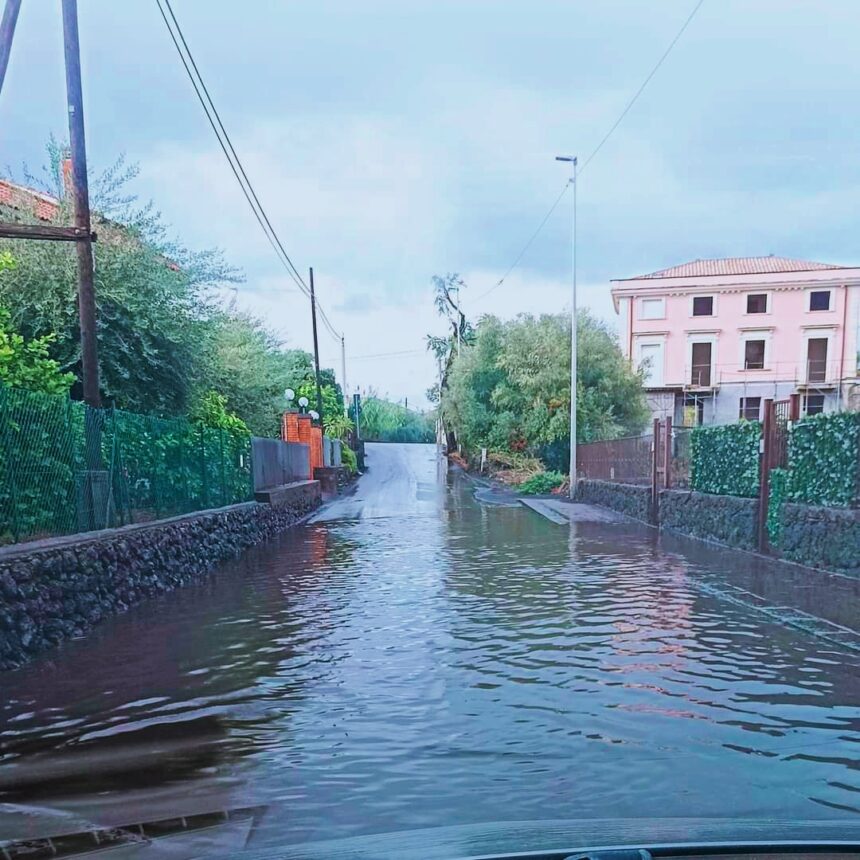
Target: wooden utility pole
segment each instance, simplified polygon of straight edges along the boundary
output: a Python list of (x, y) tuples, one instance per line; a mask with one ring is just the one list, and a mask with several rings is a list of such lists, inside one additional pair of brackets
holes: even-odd
[(1, 93), (8, 64), (17, 20), (22, 0), (6, 0), (3, 16), (0, 22), (0, 91)]
[(312, 321), (316, 390), (317, 410), (320, 422), (322, 424), (323, 414), (320, 371), (318, 341), (316, 307), (313, 268), (309, 269), (310, 292), (312, 313)]
[(78, 263), (78, 296), (81, 345), (83, 399), (91, 407), (100, 408), (99, 376), (96, 323), (96, 311), (88, 186), (78, 27), (77, 0), (62, 0), (65, 64), (72, 170), (72, 189), (75, 226), (83, 235), (76, 243)]

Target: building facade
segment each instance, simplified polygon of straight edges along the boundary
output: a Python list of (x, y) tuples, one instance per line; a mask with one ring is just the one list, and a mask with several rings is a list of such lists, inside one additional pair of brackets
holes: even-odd
[(765, 398), (783, 399), (799, 393), (802, 414), (860, 408), (860, 268), (772, 257), (699, 260), (637, 277), (612, 281), (613, 302), (621, 319), (620, 338), (623, 351), (635, 367), (642, 369), (652, 415), (683, 425), (731, 423), (739, 418), (760, 419)]

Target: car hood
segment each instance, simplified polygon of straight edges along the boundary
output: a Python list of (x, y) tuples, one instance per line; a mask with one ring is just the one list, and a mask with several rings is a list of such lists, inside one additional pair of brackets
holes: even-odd
[(860, 818), (827, 819), (807, 821), (785, 821), (778, 819), (742, 820), (690, 818), (674, 819), (616, 819), (524, 821), (444, 827), (320, 841), (275, 850), (243, 852), (243, 860), (315, 860), (336, 857), (340, 860), (455, 860), (564, 851), (581, 852), (589, 849), (637, 848), (662, 845), (743, 844), (790, 842), (815, 843), (860, 843)]

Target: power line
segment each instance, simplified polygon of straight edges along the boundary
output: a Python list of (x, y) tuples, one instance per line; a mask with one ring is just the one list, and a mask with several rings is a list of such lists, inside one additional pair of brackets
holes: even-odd
[[(229, 165), (257, 221), (284, 268), (302, 292), (309, 298), (310, 292), (304, 280), (285, 249), (255, 191), (219, 114), (176, 17), (169, 0), (156, 0), (157, 6), (199, 101)], [(318, 309), (328, 331), (336, 340), (341, 338), (317, 301)], [(170, 21), (165, 13), (164, 6), (169, 11)]]
[[(247, 176), (243, 182), (218, 129), (209, 108), (204, 99), (200, 86), (205, 90), (202, 80), (199, 87), (193, 74), (165, 13), (160, 0), (155, 0), (182, 63), (209, 122), (232, 171), (246, 199), (261, 228), (280, 259), (280, 252), (275, 241), (270, 233), (270, 227), (267, 229), (264, 219), (258, 210), (259, 203), (255, 204), (252, 198), (252, 193), (246, 188)], [(300, 276), (294, 272), (290, 264), (286, 269), (303, 293), (309, 294), (306, 286)], [(187, 50), (187, 45), (177, 24), (177, 30)], [(189, 51), (189, 58), (195, 69), (196, 65)], [(171, 10), (171, 16), (175, 18)]]
[[(299, 282), (306, 287), (302, 278), (280, 241), (247, 175), (205, 83), (173, 10), (169, 0), (163, 0), (172, 20), (192, 67), (228, 147), (255, 203), (261, 215), (290, 268)], [(156, 0), (160, 9), (162, 0)]]
[(578, 176), (582, 173), (589, 163), (597, 154), (615, 131), (659, 69), (696, 15), (703, 4), (705, 0), (698, 1), (662, 55), (610, 129), (578, 169)]
[[(704, 3), (704, 0), (698, 1), (659, 59), (608, 131), (578, 169), (578, 177), (613, 134), (673, 49)], [(489, 289), (477, 297), (478, 301), (503, 284), (531, 246), (559, 204), (565, 193), (571, 185), (568, 181), (551, 206), (535, 231), (529, 239), (501, 279)]]
[(476, 297), (476, 301), (480, 300), (492, 292), (504, 283), (507, 278), (516, 267), (536, 239), (570, 187), (570, 183), (566, 183), (539, 225), (522, 249), (514, 261), (499, 281), (483, 293)]
[(411, 350), (407, 350), (369, 354), (354, 356), (349, 356), (350, 360), (357, 360), (374, 359), (395, 356), (399, 356), (415, 354), (426, 354), (426, 349), (413, 349)]

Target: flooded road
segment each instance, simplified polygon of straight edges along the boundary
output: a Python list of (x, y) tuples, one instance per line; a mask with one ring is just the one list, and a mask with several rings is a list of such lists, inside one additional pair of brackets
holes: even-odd
[(860, 662), (857, 651), (802, 621), (813, 608), (840, 624), (858, 617), (858, 583), (837, 577), (810, 578), (796, 568), (760, 565), (750, 555), (658, 540), (654, 532), (638, 524), (588, 521), (558, 525), (525, 508), (477, 502), (473, 483), (438, 462), (432, 446), (368, 446), (369, 471), (353, 496), (338, 501), (306, 524), (222, 567), (207, 581), (145, 604), (27, 667), (0, 675), (0, 804), (0, 839), (58, 814), (108, 824), (256, 805), (266, 809), (250, 840), (253, 847), (456, 824), (543, 819), (672, 817), (813, 819), (853, 817), (860, 811)]

